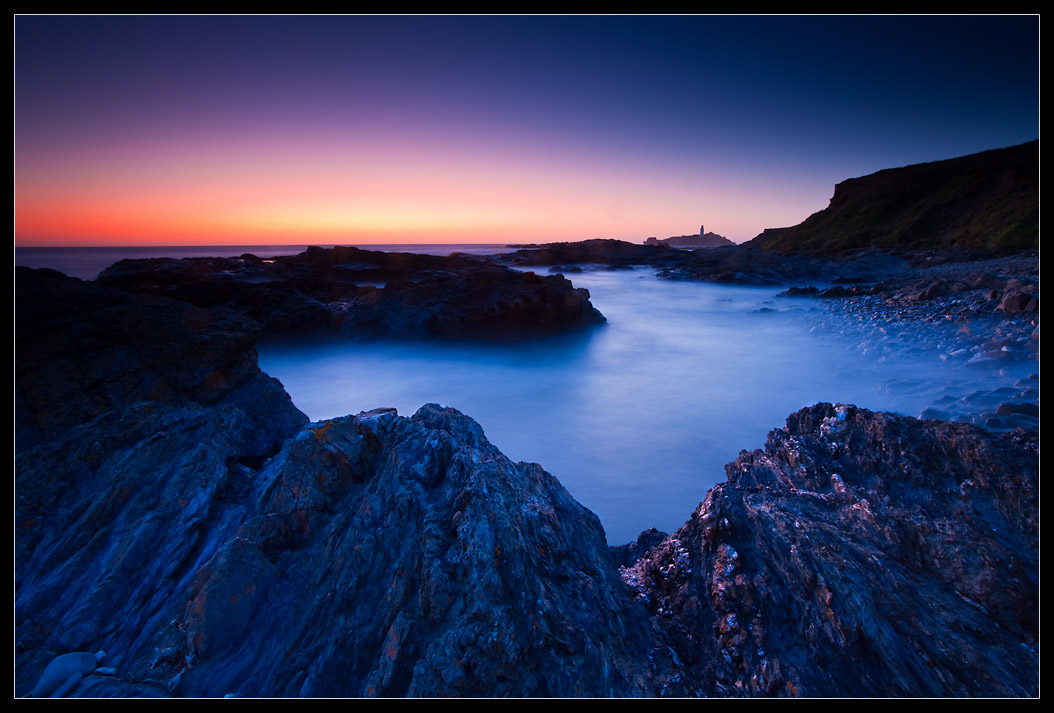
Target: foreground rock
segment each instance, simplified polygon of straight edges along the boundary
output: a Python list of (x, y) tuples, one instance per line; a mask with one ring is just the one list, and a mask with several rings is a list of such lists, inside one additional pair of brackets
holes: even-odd
[[(238, 470), (207, 452), (224, 445), (213, 432), (206, 450), (175, 434), (161, 438), (171, 447), (186, 447), (183, 457), (158, 463), (159, 444), (122, 450), (120, 474), (100, 468), (112, 481), (96, 484), (94, 501), (119, 502), (105, 514), (73, 505), (86, 497), (70, 494), (55, 504), (62, 517), (34, 526), (49, 533), (26, 558), (51, 565), (20, 577), (19, 649), (63, 650), (84, 639), (106, 639), (109, 660), (129, 682), (179, 696), (551, 696), (646, 695), (648, 632), (642, 610), (626, 595), (609, 557), (600, 523), (537, 465), (510, 463), (487, 442), (477, 424), (455, 411), (427, 405), (411, 419), (383, 410), (309, 426), (259, 471)], [(44, 474), (37, 451), (23, 459), (19, 494), (33, 494)], [(93, 535), (87, 541), (67, 535), (60, 550), (53, 542), (59, 531)], [(201, 425), (191, 435), (200, 443), (206, 435)]]
[(99, 282), (131, 291), (168, 297), (206, 308), (224, 307), (256, 321), (264, 334), (315, 334), (362, 338), (379, 336), (508, 339), (533, 338), (601, 324), (605, 319), (590, 303), (588, 290), (576, 288), (561, 275), (542, 276), (506, 268), (479, 257), (457, 253), (448, 257), (371, 251), (348, 247), (310, 248), (298, 255), (264, 259), (247, 254), (237, 258), (206, 258), (123, 260), (100, 273)]
[(255, 363), (250, 327), (238, 316), (72, 280), (46, 271), (19, 271), (16, 338), (19, 441), (16, 457), (15, 620), (16, 695), (33, 690), (48, 663), (63, 653), (104, 651), (110, 675), (89, 674), (69, 696), (293, 696), (1038, 695), (1038, 464), (1034, 436), (994, 434), (969, 426), (822, 405), (799, 412), (761, 451), (742, 455), (678, 533), (646, 532), (632, 547), (608, 548), (601, 524), (538, 465), (511, 462), (488, 442), (478, 424), (454, 410), (430, 404), (408, 419), (386, 408), (310, 425)]
[(1038, 696), (1038, 462), (1035, 435), (1010, 434), (999, 439), (975, 427), (870, 412), (852, 407), (821, 404), (791, 415), (784, 430), (774, 431), (763, 450), (745, 453), (726, 467), (728, 482), (715, 487), (684, 526), (623, 572), (683, 663), (683, 675), (674, 692), (682, 694), (833, 696)]

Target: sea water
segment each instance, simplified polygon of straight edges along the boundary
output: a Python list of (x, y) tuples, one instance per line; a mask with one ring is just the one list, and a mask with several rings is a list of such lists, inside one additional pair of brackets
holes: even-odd
[(711, 487), (725, 479), (724, 467), (743, 450), (761, 449), (770, 430), (783, 426), (790, 413), (824, 400), (915, 416), (948, 390), (963, 395), (1013, 381), (1036, 367), (1024, 365), (1019, 375), (972, 372), (940, 360), (934, 351), (907, 349), (892, 358), (876, 359), (831, 327), (831, 318), (817, 299), (780, 297), (777, 289), (666, 281), (647, 269), (571, 274), (574, 285), (589, 289), (592, 303), (609, 319), (605, 326), (575, 335), (520, 344), (360, 343), (260, 346), (260, 367), (283, 383), (296, 405), (314, 421), (380, 407), (393, 407), (407, 417), (427, 402), (454, 407), (480, 422), (489, 440), (513, 460), (537, 462), (558, 478), (573, 496), (602, 519), (610, 544), (626, 543), (651, 526), (670, 533), (684, 523)]
[[(858, 347), (818, 299), (779, 297), (777, 289), (663, 280), (644, 269), (588, 272), (567, 275), (575, 285), (590, 290), (592, 303), (608, 318), (605, 326), (561, 337), (516, 344), (373, 342), (313, 342), (259, 345), (260, 368), (281, 381), (296, 405), (314, 421), (390, 406), (408, 417), (426, 402), (453, 407), (474, 418), (497, 447), (513, 460), (537, 462), (561, 481), (574, 497), (600, 517), (611, 545), (628, 542), (649, 526), (670, 532), (684, 523), (711, 487), (725, 479), (724, 467), (742, 451), (763, 447), (768, 431), (782, 426), (790, 413), (823, 400), (916, 416), (936, 399), (1005, 386), (1037, 369), (1034, 363), (1006, 371), (972, 370), (941, 360), (935, 350), (907, 348), (879, 357)], [(55, 250), (45, 264), (91, 280), (103, 261), (124, 257), (258, 254), (263, 256), (299, 253), (304, 246), (195, 248), (74, 254), (72, 262)], [(378, 246), (378, 249), (444, 254), (453, 246)], [(490, 254), (510, 250), (504, 246), (455, 246), (460, 250)]]

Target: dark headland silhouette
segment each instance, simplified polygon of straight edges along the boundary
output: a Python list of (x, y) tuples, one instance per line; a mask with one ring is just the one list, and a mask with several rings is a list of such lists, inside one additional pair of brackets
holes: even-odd
[(794, 227), (766, 230), (747, 244), (788, 253), (798, 251), (827, 252), (868, 248), (924, 250), (947, 248), (1002, 252), (1039, 248), (1039, 141), (1024, 144), (947, 160), (889, 169), (838, 183), (829, 206)]

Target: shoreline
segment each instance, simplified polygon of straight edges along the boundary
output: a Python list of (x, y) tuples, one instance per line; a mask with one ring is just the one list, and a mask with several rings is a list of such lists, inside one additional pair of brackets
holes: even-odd
[(847, 289), (845, 295), (819, 299), (837, 317), (855, 326), (843, 327), (844, 335), (857, 342), (857, 349), (881, 359), (893, 357), (901, 349), (924, 349), (953, 368), (987, 370), (998, 373), (1006, 366), (1034, 363), (1032, 374), (1010, 389), (949, 395), (939, 399), (923, 412), (922, 417), (973, 423), (1001, 433), (1019, 427), (1038, 430), (1039, 332), (1038, 255), (1027, 254), (963, 262), (941, 262), (911, 266), (894, 280)]
[[(409, 418), (386, 408), (310, 424), (278, 382), (260, 371), (255, 350), (260, 326), (244, 315), (40, 271), (16, 272), (16, 688), (29, 691), (50, 659), (64, 651), (107, 651), (108, 674), (89, 673), (71, 695), (97, 697), (592, 696), (1036, 696), (1038, 691), (1038, 433), (1028, 428), (1000, 434), (993, 429), (820, 402), (789, 415), (760, 450), (742, 452), (681, 528), (669, 535), (645, 531), (635, 548), (608, 544), (599, 520), (538, 464), (512, 462), (487, 441), (479, 424), (457, 410), (428, 404)], [(956, 326), (947, 311), (1038, 341), (1038, 291), (1026, 301), (1031, 275), (993, 275), (1001, 284), (974, 284), (967, 265), (917, 272), (879, 287), (855, 281), (856, 296), (823, 298), (824, 306), (937, 334)], [(932, 289), (937, 278), (964, 280), (964, 289)]]

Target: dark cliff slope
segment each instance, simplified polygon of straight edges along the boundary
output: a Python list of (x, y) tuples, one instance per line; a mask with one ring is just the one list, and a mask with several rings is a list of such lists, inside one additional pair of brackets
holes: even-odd
[(798, 251), (838, 251), (864, 248), (905, 249), (965, 248), (992, 251), (1031, 249), (1038, 248), (1039, 176), (1039, 147), (1037, 141), (1008, 148), (989, 151), (953, 159), (890, 169), (838, 183), (829, 206), (794, 227), (767, 230), (747, 244), (786, 253)]

